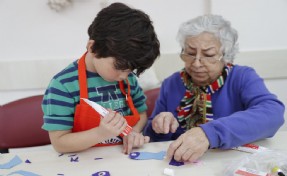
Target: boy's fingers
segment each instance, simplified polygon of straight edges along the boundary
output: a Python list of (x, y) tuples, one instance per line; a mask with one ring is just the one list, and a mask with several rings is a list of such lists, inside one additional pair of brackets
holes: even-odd
[(122, 152), (126, 154), (127, 152), (127, 137), (123, 137), (123, 148)]

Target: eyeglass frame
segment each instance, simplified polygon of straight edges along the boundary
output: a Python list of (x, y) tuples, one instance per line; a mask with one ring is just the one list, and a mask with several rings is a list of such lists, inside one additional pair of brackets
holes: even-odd
[[(197, 57), (190, 54), (184, 53), (184, 52), (183, 50), (180, 54), (181, 59), (186, 62), (190, 62), (191, 64), (195, 62), (197, 58)], [(204, 63), (204, 61), (209, 62), (207, 63), (215, 64), (217, 60), (218, 61), (221, 61), (223, 59), (223, 55), (220, 56), (220, 57), (216, 59), (214, 56), (210, 57), (199, 57), (199, 59), (197, 59), (201, 62), (199, 63)], [(188, 60), (187, 60), (183, 58), (183, 55), (188, 56), (189, 58), (193, 58)], [(201, 59), (204, 58), (213, 58), (214, 60), (214, 62), (210, 62), (210, 59)], [(204, 60), (203, 62), (201, 61)]]

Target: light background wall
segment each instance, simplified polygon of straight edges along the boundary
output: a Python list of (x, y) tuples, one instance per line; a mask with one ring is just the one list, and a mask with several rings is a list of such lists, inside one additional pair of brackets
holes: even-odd
[[(20, 98), (37, 94), (43, 94), (44, 90), (52, 76), (63, 68), (69, 63), (82, 55), (85, 49), (88, 38), (87, 29), (99, 10), (108, 4), (117, 1), (111, 0), (72, 0), (73, 4), (62, 11), (58, 12), (51, 10), (47, 4), (48, 0), (0, 0), (0, 105)], [(182, 64), (178, 58), (179, 46), (175, 39), (178, 27), (184, 21), (207, 12), (222, 15), (239, 31), (240, 54), (234, 63), (253, 66), (265, 80), (268, 87), (271, 91), (278, 95), (281, 100), (287, 103), (287, 72), (285, 68), (287, 64), (287, 0), (251, 0), (243, 2), (242, 0), (118, 0), (129, 5), (142, 10), (149, 14), (153, 22), (161, 44), (161, 56), (152, 68), (150, 74), (160, 81), (173, 72), (181, 68)]]
[[(0, 55), (0, 60), (27, 60), (42, 59), (75, 58), (82, 54), (88, 39), (87, 32), (88, 27), (97, 13), (102, 7), (116, 1), (112, 0), (73, 0), (73, 5), (57, 13), (49, 8), (47, 4), (47, 0), (0, 0), (0, 46), (1, 50)], [(175, 38), (178, 27), (183, 21), (204, 13), (208, 10), (210, 4), (210, 12), (222, 15), (231, 22), (234, 27), (239, 31), (239, 40), (241, 51), (260, 50), (287, 49), (287, 37), (286, 33), (287, 29), (287, 0), (250, 0), (243, 4), (241, 0), (142, 0), (119, 0), (132, 6), (143, 10), (148, 13), (154, 22), (155, 28), (160, 40), (162, 53), (175, 53), (180, 50)]]

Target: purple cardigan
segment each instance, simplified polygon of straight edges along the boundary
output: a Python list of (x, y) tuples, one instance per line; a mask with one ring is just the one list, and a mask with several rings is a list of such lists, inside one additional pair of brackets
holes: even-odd
[[(213, 94), (212, 95), (212, 105), (214, 120), (200, 126), (206, 134), (210, 144), (210, 148), (219, 148), (226, 149), (252, 142), (261, 139), (273, 136), (284, 122), (284, 104), (278, 100), (276, 96), (270, 93), (266, 87), (263, 81), (252, 68), (244, 66), (235, 65), (227, 78), (225, 83), (221, 89)], [(164, 141), (177, 139), (186, 130), (179, 127), (175, 133), (163, 134), (157, 134), (152, 130), (151, 121), (155, 116), (161, 112), (171, 112), (176, 118), (177, 116), (176, 110), (185, 92), (185, 88), (178, 72), (165, 79), (162, 84), (159, 97), (156, 102), (154, 110), (144, 130), (144, 134), (150, 136), (152, 141)]]

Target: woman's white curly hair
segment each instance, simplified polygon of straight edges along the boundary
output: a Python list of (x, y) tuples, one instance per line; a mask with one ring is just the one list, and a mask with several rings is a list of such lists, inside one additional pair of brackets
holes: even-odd
[(196, 36), (202, 33), (203, 32), (208, 32), (213, 34), (218, 38), (221, 43), (221, 50), (223, 53), (223, 60), (227, 63), (233, 63), (234, 58), (235, 60), (235, 55), (237, 54), (239, 50), (237, 41), (238, 37), (237, 31), (231, 27), (230, 22), (226, 20), (221, 16), (217, 15), (209, 15), (211, 14), (207, 15), (200, 16), (183, 23), (180, 27), (177, 35), (177, 39), (183, 49), (185, 46), (185, 41), (187, 37)]

